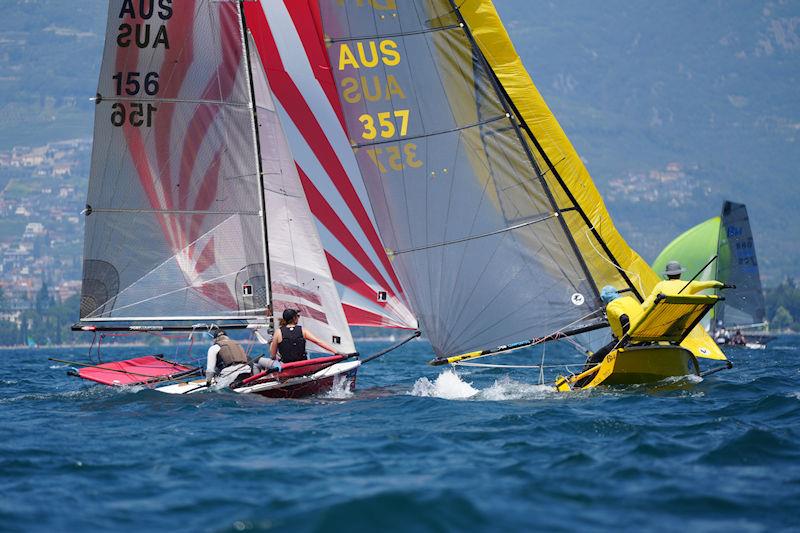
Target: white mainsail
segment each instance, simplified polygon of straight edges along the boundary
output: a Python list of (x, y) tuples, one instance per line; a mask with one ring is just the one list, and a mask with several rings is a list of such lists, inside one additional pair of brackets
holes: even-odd
[(266, 78), (266, 74), (246, 35), (241, 2), (229, 0), (182, 0), (178, 2), (109, 1), (108, 29), (98, 90), (92, 167), (87, 204), (81, 323), (187, 321), (266, 323), (269, 308), (279, 315), (285, 307), (299, 308), (305, 322), (322, 338), (343, 352), (354, 352), (352, 338)]
[(204, 319), (262, 318), (267, 302), (249, 303), (237, 287), (253, 284), (253, 278), (264, 278), (264, 231), (257, 164), (253, 149), (252, 113), (238, 2), (183, 0), (180, 4), (110, 0), (108, 26), (97, 97), (94, 142), (87, 206), (81, 317), (83, 322), (148, 320), (165, 318)]

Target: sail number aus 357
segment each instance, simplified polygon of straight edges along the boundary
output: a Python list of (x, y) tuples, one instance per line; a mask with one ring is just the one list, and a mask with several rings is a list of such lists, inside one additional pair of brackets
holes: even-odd
[(410, 111), (407, 109), (402, 110), (379, 112), (375, 118), (369, 114), (362, 114), (358, 120), (362, 123), (363, 127), (362, 138), (368, 140), (376, 139), (379, 134), (382, 139), (389, 139), (397, 135), (398, 129), (395, 124), (395, 120), (399, 119), (399, 134), (401, 137), (407, 135), (409, 115)]
[(423, 162), (417, 158), (417, 144), (409, 142), (401, 146), (371, 147), (367, 148), (367, 152), (373, 162), (381, 174), (386, 174), (388, 171), (386, 164), (392, 170), (397, 171), (401, 171), (407, 168), (418, 168), (422, 166)]

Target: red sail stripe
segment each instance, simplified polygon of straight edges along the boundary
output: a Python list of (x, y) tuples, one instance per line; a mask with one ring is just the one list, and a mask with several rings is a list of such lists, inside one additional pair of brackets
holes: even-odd
[(202, 273), (215, 263), (215, 255), (214, 236), (212, 236), (203, 248), (198, 257), (196, 262), (195, 269), (197, 273)]
[[(194, 37), (194, 26), (192, 19), (194, 11), (194, 1), (187, 8), (174, 10), (173, 15), (166, 23), (167, 30), (172, 37), (173, 43), (182, 43), (184, 46), (174, 46), (164, 51), (164, 58), (159, 73), (159, 81), (167, 90), (163, 96), (169, 98), (177, 98), (193, 61), (194, 57), (193, 41)], [(171, 165), (173, 116), (177, 107), (176, 105), (168, 105), (160, 109), (159, 126), (155, 128), (155, 138), (156, 160), (161, 177), (161, 181), (166, 184), (165, 190), (169, 190), (172, 182), (172, 170)], [(171, 208), (171, 198), (167, 197), (167, 208)], [(180, 202), (180, 208), (186, 207)]]
[(278, 293), (293, 296), (307, 300), (317, 305), (322, 305), (321, 298), (316, 294), (300, 287), (290, 286), (286, 284), (278, 282), (272, 282), (272, 289), (273, 293)]
[(317, 0), (312, 0), (305, 4), (296, 0), (284, 0), (284, 4), (292, 19), (293, 23), (302, 43), (314, 74), (326, 95), (342, 126), (342, 129), (346, 131), (346, 125), (344, 115), (338, 100), (338, 96), (335, 81), (332, 74), (329, 60), (325, 51), (322, 24)]
[[(301, 182), (312, 212), (358, 262), (373, 278), (382, 287), (386, 287), (387, 293), (394, 296), (393, 292), (383, 276), (361, 247), (357, 240), (316, 187), (299, 166), (297, 167)], [(341, 282), (335, 275), (334, 278)], [(373, 298), (375, 297), (373, 290)]]
[(217, 302), (223, 306), (232, 309), (237, 309), (238, 305), (227, 284), (220, 282), (213, 282), (209, 283), (205, 283), (194, 288), (199, 292), (208, 298)]
[[(177, 97), (194, 59), (194, 26), (192, 19), (195, 9), (195, 2), (191, 0), (185, 9), (173, 9), (173, 16), (167, 21), (166, 26), (174, 43), (179, 42), (185, 45), (178, 47), (172, 47), (164, 52), (164, 58), (159, 71), (159, 82), (169, 88), (173, 88), (174, 94), (166, 94), (165, 97)], [(155, 138), (156, 160), (160, 180), (164, 187), (164, 197), (165, 207), (155, 203), (154, 207), (173, 208), (172, 197), (168, 194), (171, 189), (172, 179), (171, 157), (172, 153), (172, 136), (173, 116), (177, 106), (173, 105), (161, 106), (161, 114), (155, 128)], [(172, 217), (167, 220), (172, 230), (165, 236), (174, 250), (181, 240), (178, 219)]]
[[(223, 101), (230, 97), (239, 74), (243, 53), (240, 41), (239, 21), (233, 5), (220, 5), (221, 34), (226, 41), (223, 45), (223, 55), (222, 60), (203, 92), (203, 98), (210, 100), (217, 99)], [(207, 106), (201, 105), (188, 125), (186, 138), (181, 158), (181, 182), (187, 181), (182, 190), (188, 191), (188, 178), (194, 174), (194, 167), (197, 160), (197, 153), (215, 120), (220, 115), (221, 106)], [(210, 166), (217, 172), (207, 172), (198, 191), (193, 210), (200, 211), (207, 210), (215, 200), (218, 186), (220, 149)], [(192, 221), (189, 229), (188, 242), (194, 242), (199, 236), (199, 230), (205, 215), (197, 214), (191, 217)]]
[(405, 329), (412, 329), (386, 321), (385, 317), (367, 310), (343, 303), (342, 305), (348, 324), (354, 326), (382, 327), (386, 328)]
[(273, 307), (277, 316), (279, 316), (286, 309), (294, 309), (298, 310), (301, 316), (306, 316), (323, 323), (328, 324), (327, 316), (324, 312), (300, 303), (281, 301), (283, 300), (273, 300)]
[(374, 302), (381, 307), (385, 307), (386, 303), (377, 301), (377, 292), (335, 257), (326, 251), (326, 256), (332, 274), (336, 281), (346, 286), (365, 298), (369, 301)]
[(342, 197), (349, 207), (355, 218), (398, 290), (403, 290), (386, 255), (376, 231), (338, 156), (330, 144), (325, 133), (293, 80), (283, 67), (277, 46), (260, 5), (258, 9), (251, 7), (247, 11), (249, 24), (260, 56), (269, 74), (270, 85), (275, 95), (290, 115), (306, 141), (314, 150), (317, 157)]
[[(202, 211), (210, 208), (217, 196), (219, 181), (222, 147), (214, 155), (201, 182), (195, 203), (194, 209)], [(195, 241), (199, 238), (203, 220), (208, 216), (201, 214), (190, 215), (188, 243), (192, 243), (189, 255), (193, 257), (192, 251)]]

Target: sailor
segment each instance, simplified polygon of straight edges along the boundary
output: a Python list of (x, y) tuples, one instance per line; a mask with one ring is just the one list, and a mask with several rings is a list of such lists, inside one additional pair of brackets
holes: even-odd
[(235, 365), (244, 364), (248, 364), (248, 358), (241, 346), (235, 341), (229, 338), (224, 330), (219, 329), (215, 331), (213, 344), (208, 348), (207, 355), (206, 380), (207, 387), (211, 385), (214, 376), (218, 374), (222, 369)]
[(299, 311), (292, 309), (284, 309), (280, 323), (280, 327), (274, 334), (270, 348), (270, 353), (273, 358), (279, 355), (281, 362), (286, 363), (298, 361), (307, 359), (306, 341), (312, 342), (321, 348), (337, 355), (336, 349), (321, 340), (308, 330), (298, 324), (300, 316)]
[[(625, 337), (642, 315), (642, 307), (636, 299), (630, 296), (623, 296), (612, 286), (608, 285), (602, 288), (600, 298), (606, 305), (606, 315), (612, 331), (612, 341), (590, 355), (585, 363), (583, 371), (590, 369), (599, 363), (612, 351), (627, 344)], [(594, 376), (584, 377), (583, 383), (576, 383), (577, 386), (582, 386)]]
[(740, 329), (737, 329), (731, 341), (732, 346), (733, 345), (740, 346), (746, 345), (747, 341), (745, 336), (742, 333)]
[(715, 342), (720, 345), (725, 345), (731, 342), (731, 336), (729, 331), (725, 328), (722, 320), (717, 321), (717, 326), (714, 335)]
[(692, 281), (688, 282), (681, 280), (681, 275), (685, 270), (678, 261), (673, 260), (667, 263), (664, 273), (667, 279), (659, 282), (653, 289), (642, 305), (642, 309), (649, 309), (653, 304), (659, 294), (670, 295), (693, 295), (707, 289), (713, 289), (725, 287), (723, 283), (714, 280), (706, 281)]

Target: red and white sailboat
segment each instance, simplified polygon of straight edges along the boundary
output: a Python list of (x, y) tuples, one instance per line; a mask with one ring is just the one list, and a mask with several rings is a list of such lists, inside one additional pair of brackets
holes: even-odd
[[(236, 382), (236, 391), (283, 397), (319, 393), (345, 378), (352, 387), (359, 366), (349, 324), (415, 329), (416, 324), (377, 233), (356, 162), (344, 129), (313, 4), (305, 2), (248, 2), (217, 0), (110, 0), (104, 54), (96, 100), (95, 133), (87, 204), (80, 322), (74, 328), (86, 331), (206, 331), (210, 328), (271, 328), (285, 308), (299, 308), (303, 324), (344, 354), (284, 365), (283, 372), (242, 379), (245, 368), (228, 368), (219, 383)], [(194, 369), (154, 355), (86, 367), (76, 372), (80, 377), (110, 385), (147, 384), (167, 393), (187, 393), (206, 388), (185, 379)]]

